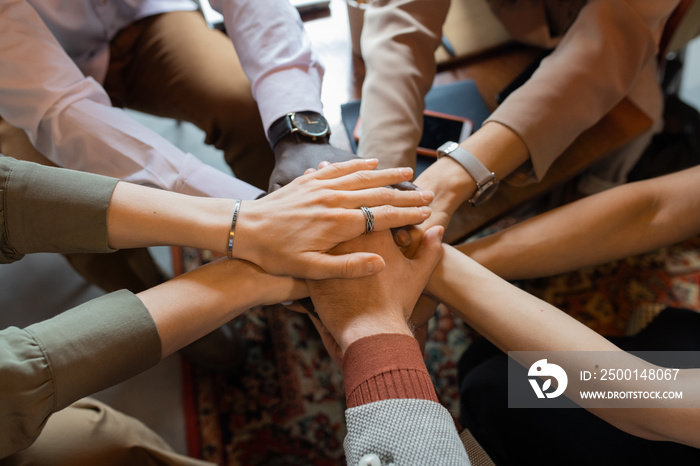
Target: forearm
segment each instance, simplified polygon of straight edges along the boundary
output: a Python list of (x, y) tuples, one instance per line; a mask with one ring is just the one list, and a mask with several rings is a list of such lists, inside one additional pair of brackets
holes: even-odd
[(0, 225), (2, 229), (0, 236), (0, 262), (9, 262), (20, 259), (24, 254), (40, 252), (110, 252), (107, 242), (106, 212), (110, 197), (117, 180), (90, 174), (59, 169), (16, 160), (8, 157), (0, 157), (0, 206)]
[(629, 184), (579, 200), (487, 237), (457, 247), (461, 251), (505, 279), (524, 279), (556, 274), (637, 254), (691, 237), (700, 231), (700, 190), (696, 182), (700, 169), (696, 167), (663, 177)]
[[(588, 1), (552, 53), (544, 59), (532, 77), (504, 101), (489, 118), (511, 128), (523, 137), (531, 154), (535, 174), (540, 180), (554, 161), (583, 131), (597, 122), (630, 92), (644, 67), (655, 57), (662, 19), (674, 2), (665, 2), (663, 6), (650, 7), (643, 2), (614, 0)], [(524, 29), (517, 14), (511, 14), (510, 19), (520, 30)], [(502, 9), (509, 10), (510, 6), (506, 5)]]
[[(536, 351), (615, 350), (615, 347), (593, 331), (575, 321), (554, 307), (516, 287), (511, 285), (454, 248), (444, 244), (443, 258), (434, 272), (428, 285), (427, 291), (446, 305), (461, 318), (471, 325), (503, 351)], [(571, 332), (579, 336), (575, 339), (570, 339)]]
[(137, 295), (149, 311), (158, 329), (162, 347), (162, 357), (166, 356), (214, 330), (249, 309), (261, 305), (266, 305), (295, 300), (308, 296), (308, 292), (303, 282), (287, 277), (274, 277), (266, 274), (258, 267), (248, 262), (237, 260), (220, 260), (196, 269)]
[(280, 2), (276, 0), (235, 0), (212, 0), (210, 5), (223, 14), (227, 32), (231, 38), (244, 70), (251, 83), (253, 95), (257, 102), (264, 127), (266, 131), (274, 121), (288, 112), (309, 110), (321, 113), (323, 108), (320, 99), (323, 67), (311, 48), (311, 43), (296, 9), (288, 2)]
[(134, 295), (126, 291), (119, 291), (90, 301), (60, 314), (55, 317), (22, 329), (10, 327), (0, 332), (0, 397), (4, 401), (0, 405), (0, 428), (5, 433), (0, 438), (0, 458), (29, 446), (40, 433), (48, 416), (78, 400), (129, 378), (153, 366), (160, 360), (161, 350), (157, 329), (146, 308)]
[(449, 0), (394, 0), (381, 5), (371, 5), (365, 10), (362, 37), (362, 55), (367, 69), (362, 91), (363, 99), (360, 114), (363, 124), (363, 132), (357, 152), (362, 157), (377, 157), (381, 167), (400, 166), (415, 166), (417, 145), (423, 128), (422, 116), (425, 95), (432, 84), (435, 71), (435, 50), (440, 43), (442, 31), (441, 27), (449, 6)]
[[(439, 402), (417, 341), (412, 336), (402, 333), (381, 333), (359, 339), (347, 348), (343, 358), (343, 372), (345, 379), (346, 404), (348, 408), (382, 400), (408, 398), (429, 400)], [(388, 389), (382, 387), (394, 387)]]
[[(465, 140), (459, 145), (470, 152), (501, 180), (511, 173), (528, 160), (529, 154), (527, 148), (521, 138), (509, 128), (498, 123), (491, 123), (485, 125)], [(428, 168), (416, 179), (415, 184), (424, 189), (432, 190), (435, 194), (435, 199), (431, 205), (436, 211), (444, 212), (451, 216), (456, 211), (458, 207), (473, 196), (477, 189), (475, 181), (462, 166), (450, 157), (443, 157)]]
[[(439, 299), (468, 324), (505, 352), (515, 351), (532, 353), (518, 353), (518, 362), (527, 368), (542, 357), (542, 352), (554, 352), (563, 359), (559, 362), (552, 353), (551, 359), (572, 373), (582, 370), (593, 370), (595, 362), (587, 360), (587, 352), (598, 352), (602, 351), (619, 353), (618, 367), (646, 369), (654, 369), (658, 367), (625, 353), (606, 339), (561, 311), (501, 279), (452, 247), (444, 246), (446, 250), (428, 285), (428, 292)], [(698, 410), (678, 409), (615, 409), (590, 409), (593, 413), (610, 423), (632, 434), (656, 440), (670, 440), (698, 446), (697, 438), (687, 434), (687, 427), (700, 425)], [(698, 393), (698, 370), (684, 371), (673, 390), (681, 389), (691, 397)], [(608, 390), (615, 387), (608, 383), (595, 380), (586, 383), (585, 390)], [(575, 394), (581, 386), (571, 377), (566, 394)], [(581, 352), (574, 361), (565, 358), (572, 352)], [(672, 422), (681, 418), (685, 429), (678, 427), (678, 422)], [(622, 389), (629, 389), (631, 385), (625, 385)]]
[(110, 100), (103, 88), (93, 79), (85, 77), (54, 37), (28, 2), (5, 2), (0, 8), (0, 31), (0, 48), (6, 51), (0, 57), (0, 115), (10, 124), (27, 132), (32, 144), (53, 163), (59, 166), (103, 175), (183, 193), (219, 197), (255, 198), (261, 191), (203, 163), (190, 154), (184, 153), (161, 136), (138, 123), (122, 110), (111, 106)]
[[(343, 372), (345, 377), (348, 433), (345, 443), (349, 464), (356, 464), (361, 456), (371, 453), (379, 454), (381, 460), (397, 464), (412, 463), (419, 460), (424, 464), (468, 464), (468, 459), (449, 413), (440, 405), (417, 341), (408, 335), (379, 334), (358, 340), (349, 347), (343, 359)], [(406, 457), (405, 449), (398, 446), (407, 443), (422, 445)], [(419, 459), (415, 455), (417, 450), (421, 451)]]
[(234, 206), (234, 201), (230, 199), (220, 199), (189, 196), (123, 182), (119, 182), (115, 187), (107, 214), (107, 222), (110, 247), (116, 249), (164, 245), (183, 245), (222, 253), (226, 252), (227, 244)]
[(94, 97), (86, 97), (74, 102), (75, 95), (61, 96), (57, 111), (44, 115), (33, 142), (44, 155), (58, 166), (113, 177), (133, 183), (190, 195), (225, 198), (255, 199), (261, 194), (261, 190), (203, 162), (193, 155), (184, 152), (161, 136), (137, 122), (121, 109), (111, 107), (108, 101), (104, 102)]

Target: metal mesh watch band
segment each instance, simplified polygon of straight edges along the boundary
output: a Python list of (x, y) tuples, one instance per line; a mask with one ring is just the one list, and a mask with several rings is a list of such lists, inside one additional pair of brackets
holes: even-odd
[(449, 141), (440, 146), (437, 151), (438, 158), (449, 156), (460, 164), (469, 174), (475, 181), (477, 189), (473, 196), (467, 201), (474, 206), (481, 204), (493, 195), (497, 188), (499, 183), (494, 174), (472, 154), (468, 151), (459, 146), (458, 142)]

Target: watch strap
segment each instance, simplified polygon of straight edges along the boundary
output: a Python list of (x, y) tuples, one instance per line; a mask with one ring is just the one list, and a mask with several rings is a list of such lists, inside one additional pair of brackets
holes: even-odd
[(294, 128), (291, 119), (293, 113), (288, 113), (271, 124), (270, 128), (268, 130), (268, 139), (270, 143), (271, 148), (275, 149), (274, 148), (279, 141), (292, 132)]
[(448, 156), (458, 162), (470, 175), (475, 181), (478, 188), (484, 185), (495, 178), (495, 175), (480, 161), (472, 153), (461, 147), (455, 142), (447, 142), (438, 148), (438, 158)]
[(448, 156), (459, 163), (469, 174), (474, 180), (476, 184), (476, 191), (468, 201), (473, 206), (478, 206), (490, 198), (498, 187), (499, 183), (494, 173), (488, 170), (484, 164), (468, 151), (460, 147), (458, 143), (450, 141), (439, 147), (437, 153), (439, 158)]

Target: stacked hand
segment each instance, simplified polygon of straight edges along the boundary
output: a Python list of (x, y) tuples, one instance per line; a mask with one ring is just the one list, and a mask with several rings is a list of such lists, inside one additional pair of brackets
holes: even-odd
[(363, 337), (384, 333), (401, 333), (412, 335), (409, 320), (415, 304), (440, 258), (442, 253), (441, 241), (443, 229), (437, 226), (427, 231), (413, 259), (406, 258), (395, 244), (390, 232), (379, 232), (357, 238), (335, 248), (331, 253), (338, 254), (363, 251), (381, 255), (386, 264), (385, 268), (375, 275), (352, 279), (330, 279), (318, 281), (306, 280), (314, 306), (323, 324), (338, 346), (337, 350), (342, 354), (350, 344)]
[(269, 273), (304, 278), (320, 279), (334, 277), (353, 278), (377, 273), (385, 267), (385, 262), (381, 255), (371, 251), (348, 251), (344, 254), (325, 254), (340, 243), (353, 239), (366, 232), (367, 216), (360, 207), (369, 207), (374, 219), (374, 231), (381, 231), (396, 227), (420, 223), (430, 216), (431, 210), (428, 206), (434, 196), (428, 191), (404, 191), (385, 188), (389, 185), (412, 179), (412, 170), (408, 168), (376, 170), (377, 160), (357, 159), (326, 166), (317, 171), (303, 175), (284, 187), (256, 201), (243, 201), (239, 213), (232, 256), (253, 262)]
[(357, 156), (347, 151), (328, 144), (310, 142), (302, 143), (287, 139), (283, 139), (276, 145), (274, 150), (276, 162), (270, 180), (268, 192), (273, 192), (290, 183), (305, 172), (310, 167), (316, 167), (323, 162), (337, 163), (357, 159)]

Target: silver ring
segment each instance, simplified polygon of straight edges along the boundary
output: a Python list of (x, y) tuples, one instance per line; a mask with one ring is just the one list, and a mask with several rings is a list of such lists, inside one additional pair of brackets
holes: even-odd
[(364, 215), (366, 220), (365, 231), (364, 233), (367, 234), (371, 233), (374, 229), (374, 216), (370, 208), (364, 207), (360, 207)]

